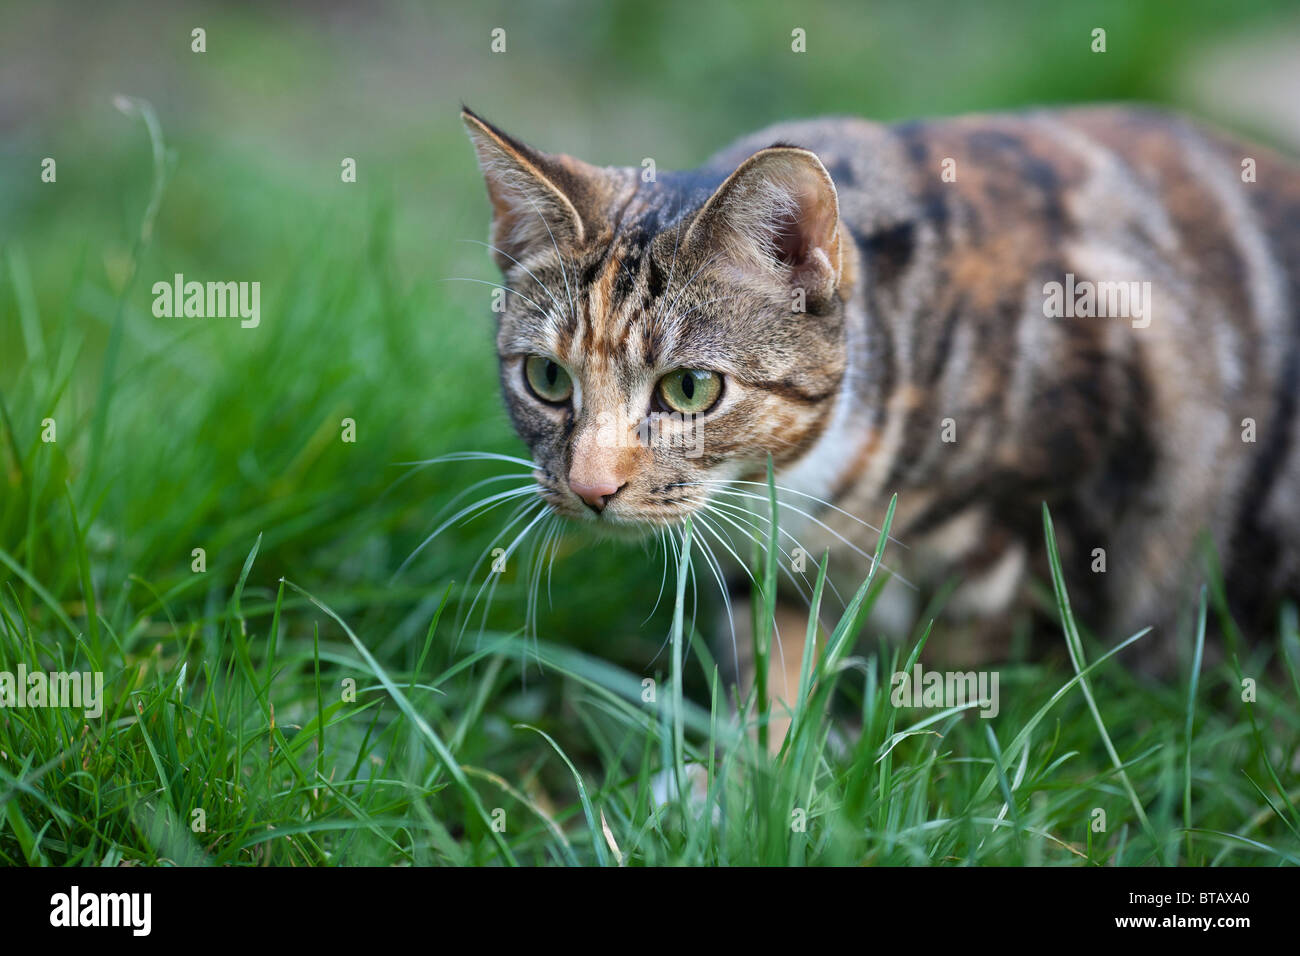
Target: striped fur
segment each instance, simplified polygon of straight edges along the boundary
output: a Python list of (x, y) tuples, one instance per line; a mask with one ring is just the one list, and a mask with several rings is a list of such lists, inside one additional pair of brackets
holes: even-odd
[[(1300, 594), (1300, 170), (1275, 154), (1154, 110), (1092, 108), (971, 117), (887, 126), (843, 118), (783, 124), (746, 137), (697, 170), (643, 181), (640, 168), (600, 169), (533, 150), (465, 113), (494, 204), (493, 244), (512, 295), (497, 332), (503, 384), (513, 422), (543, 468), (547, 499), (557, 511), (600, 527), (636, 532), (689, 515), (705, 492), (695, 481), (761, 477), (770, 453), (783, 483), (874, 521), (897, 491), (895, 534), (909, 548), (894, 555), (904, 574), (930, 587), (957, 575), (952, 611), (1004, 631), (1031, 577), (1046, 578), (1040, 505), (1052, 508), (1072, 596), (1083, 618), (1114, 637), (1154, 624), (1146, 661), (1167, 667), (1174, 625), (1200, 576), (1189, 570), (1203, 533), (1214, 543), (1228, 576), (1228, 594), (1251, 628), (1270, 624), (1279, 598)], [(601, 414), (635, 429), (660, 375), (681, 367), (716, 369), (727, 382), (721, 405), (701, 422), (703, 455), (593, 438)], [(1150, 282), (1151, 320), (1044, 316), (1045, 286), (1069, 276), (1080, 282)], [(520, 365), (529, 354), (551, 355), (572, 372), (578, 390), (568, 408), (543, 406), (524, 387)], [(576, 461), (626, 482), (596, 517), (565, 486)], [(820, 509), (816, 518), (867, 548), (872, 536), (833, 509)], [(839, 544), (814, 523), (795, 530), (810, 551)], [(807, 312), (791, 312), (791, 289), (809, 290)], [(1242, 160), (1254, 159), (1257, 182), (1243, 182)], [(1096, 548), (1105, 549), (1106, 572), (1092, 571)], [(1254, 420), (1255, 442), (1242, 441), (1244, 419)], [(832, 559), (852, 577), (852, 554)]]

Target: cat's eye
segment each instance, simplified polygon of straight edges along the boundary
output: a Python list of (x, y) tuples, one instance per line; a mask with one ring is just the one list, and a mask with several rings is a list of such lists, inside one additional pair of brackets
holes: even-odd
[(564, 402), (572, 395), (573, 385), (570, 375), (560, 364), (545, 356), (532, 355), (526, 359), (524, 367), (526, 382), (533, 393), (540, 399), (546, 402), (557, 404)]
[(657, 396), (669, 410), (684, 414), (700, 414), (708, 411), (716, 404), (722, 393), (722, 376), (714, 371), (691, 369), (678, 369), (663, 377), (657, 385)]

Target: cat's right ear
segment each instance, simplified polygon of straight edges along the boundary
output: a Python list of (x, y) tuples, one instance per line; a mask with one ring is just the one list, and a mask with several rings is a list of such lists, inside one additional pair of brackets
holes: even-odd
[(503, 271), (524, 257), (530, 249), (540, 244), (560, 249), (582, 242), (585, 230), (583, 220), (564, 186), (585, 165), (566, 156), (549, 156), (516, 140), (485, 121), (467, 108), (463, 108), (461, 116), (476, 151), (493, 210), (491, 233), (494, 257)]

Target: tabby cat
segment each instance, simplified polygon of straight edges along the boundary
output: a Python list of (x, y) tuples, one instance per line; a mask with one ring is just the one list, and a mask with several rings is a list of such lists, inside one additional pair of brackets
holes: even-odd
[[(742, 139), (694, 171), (653, 173), (649, 164), (610, 169), (535, 150), (464, 110), (492, 206), (491, 246), (508, 290), (497, 333), (502, 385), (516, 430), (531, 450), (542, 497), (556, 514), (614, 533), (643, 536), (699, 515), (697, 533), (722, 554), (727, 532), (744, 558), (744, 528), (762, 529), (746, 506), (760, 514), (769, 455), (788, 507), (781, 516), (814, 571), (821, 549), (852, 583), (892, 494), (899, 494), (888, 564), (922, 593), (956, 580), (946, 611), (974, 657), (1030, 608), (1027, 584), (1049, 580), (1041, 508), (1049, 505), (1072, 601), (1082, 621), (1113, 640), (1151, 624), (1153, 632), (1136, 645), (1142, 667), (1169, 669), (1179, 623), (1204, 575), (1194, 565), (1208, 540), (1217, 552), (1234, 608), (1260, 634), (1275, 626), (1278, 600), (1300, 594), (1300, 169), (1287, 159), (1154, 109), (1081, 108), (882, 125), (842, 118), (780, 124)], [(784, 659), (799, 665), (803, 627), (783, 627)]]

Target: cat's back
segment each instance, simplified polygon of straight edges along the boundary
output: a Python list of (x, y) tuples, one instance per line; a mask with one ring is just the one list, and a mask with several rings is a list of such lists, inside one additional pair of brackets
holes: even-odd
[[(1015, 226), (1014, 211), (1036, 211), (1066, 224), (1069, 218), (1088, 220), (1123, 207), (1125, 219), (1165, 207), (1153, 217), (1194, 233), (1208, 230), (1218, 236), (1247, 225), (1229, 209), (1223, 221), (1211, 221), (1206, 199), (1256, 215), (1274, 237), (1290, 256), (1300, 255), (1300, 163), (1181, 115), (1154, 107), (1115, 105), (970, 114), (886, 124), (843, 115), (780, 123), (749, 134), (714, 155), (705, 168), (732, 169), (756, 150), (776, 144), (796, 145), (816, 152), (835, 181), (850, 229), (864, 231), (892, 218), (920, 212), (941, 218), (959, 206), (986, 206), (989, 219)], [(949, 186), (945, 200), (936, 187)]]
[[(853, 321), (883, 347), (864, 350), (858, 382), (889, 381), (887, 393), (861, 403), (897, 407), (898, 436), (889, 453), (840, 501), (869, 512), (895, 490), (918, 504), (916, 516), (901, 513), (900, 526), (918, 546), (924, 530), (976, 512), (977, 524), (1016, 544), (956, 565), (979, 586), (986, 567), (1001, 568), (1008, 549), (1039, 547), (1038, 504), (1046, 500), (1057, 513), (1065, 565), (1086, 568), (1091, 549), (1105, 545), (1117, 573), (1083, 576), (1078, 590), (1097, 589), (1096, 607), (1110, 606), (1121, 625), (1149, 623), (1173, 605), (1201, 529), (1209, 530), (1230, 570), (1229, 589), (1244, 605), (1267, 609), (1270, 596), (1300, 587), (1300, 552), (1290, 535), (1300, 518), (1300, 167), (1286, 157), (1168, 112), (1142, 107), (1094, 107), (961, 116), (888, 125), (839, 118), (780, 124), (750, 135), (717, 157), (724, 164), (777, 142), (815, 151), (836, 184), (841, 216), (860, 258)], [(1127, 288), (1143, 291), (1118, 314), (1097, 308), (1100, 298), (1075, 300), (1075, 289)], [(939, 444), (934, 425), (944, 420), (966, 429), (954, 444)], [(1053, 312), (1047, 289), (1059, 289), (1069, 308)]]

